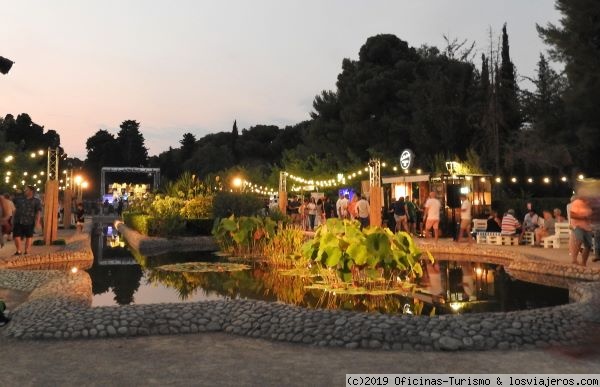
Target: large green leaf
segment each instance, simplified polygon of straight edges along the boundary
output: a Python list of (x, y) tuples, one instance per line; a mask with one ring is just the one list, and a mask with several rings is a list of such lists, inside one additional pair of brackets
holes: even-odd
[(354, 261), (356, 265), (361, 266), (365, 265), (367, 262), (368, 254), (367, 249), (364, 243), (359, 242), (355, 243), (351, 243), (346, 252), (350, 258)]
[(231, 231), (230, 232), (237, 230), (238, 226), (236, 221), (234, 219), (230, 218), (224, 218), (226, 219), (222, 219), (221, 222), (220, 227), (227, 231)]
[(339, 248), (335, 248), (331, 247), (330, 248), (326, 248), (324, 251), (326, 257), (325, 260), (325, 265), (328, 267), (334, 267), (338, 265), (342, 256), (342, 252)]
[(365, 240), (366, 247), (369, 254), (374, 256), (376, 259), (381, 260), (388, 256), (391, 256), (391, 249), (388, 237), (383, 233), (379, 232), (368, 235)]

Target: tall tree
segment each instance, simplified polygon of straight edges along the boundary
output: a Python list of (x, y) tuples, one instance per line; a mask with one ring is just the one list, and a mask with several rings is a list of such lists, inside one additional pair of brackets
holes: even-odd
[(237, 162), (239, 158), (237, 147), (237, 143), (239, 135), (237, 124), (237, 120), (234, 120), (234, 121), (231, 133), (231, 139), (230, 148), (231, 154), (233, 157), (234, 162), (238, 163)]
[(600, 110), (597, 105), (600, 100), (600, 3), (595, 0), (556, 0), (556, 8), (563, 14), (558, 26), (551, 23), (544, 27), (537, 25), (538, 32), (546, 44), (551, 46), (550, 54), (552, 59), (564, 62), (569, 87), (564, 92), (568, 128), (575, 133), (577, 139), (571, 150), (577, 164), (586, 171), (596, 175), (600, 174), (600, 165), (597, 161), (597, 156), (600, 152)]
[(117, 136), (118, 149), (120, 150), (122, 159), (121, 166), (140, 167), (146, 166), (148, 161), (148, 154), (143, 135), (139, 130), (139, 123), (134, 120), (125, 120), (120, 126), (120, 130)]
[(191, 133), (185, 133), (183, 136), (182, 140), (180, 140), (182, 161), (184, 161), (190, 158), (193, 154), (195, 149), (196, 143), (196, 137)]
[(510, 57), (510, 50), (506, 22), (502, 29), (502, 38), (501, 57), (500, 70), (498, 79), (499, 89), (499, 96), (498, 94), (500, 108), (502, 109), (503, 123), (500, 127), (501, 129), (500, 136), (505, 139), (508, 139), (518, 132), (522, 122), (518, 97), (518, 86), (516, 80), (516, 72), (515, 67)]
[(100, 182), (101, 167), (120, 166), (121, 164), (121, 153), (117, 151), (118, 149), (118, 143), (114, 136), (106, 130), (98, 130), (94, 135), (87, 139), (86, 143), (87, 155), (85, 162), (85, 167), (87, 175), (93, 180), (91, 181)]

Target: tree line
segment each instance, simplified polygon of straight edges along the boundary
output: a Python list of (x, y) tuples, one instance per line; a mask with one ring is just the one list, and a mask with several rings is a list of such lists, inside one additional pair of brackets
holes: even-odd
[[(408, 42), (390, 34), (373, 35), (360, 47), (357, 60), (343, 59), (335, 90), (325, 90), (315, 96), (309, 120), (281, 128), (274, 125), (262, 124), (239, 130), (235, 121), (231, 130), (206, 135), (198, 139), (191, 131), (184, 134), (178, 146), (149, 158), (138, 121), (124, 120), (116, 137), (102, 128), (86, 141), (87, 157), (84, 165), (92, 174), (103, 166), (146, 166), (159, 167), (163, 176), (172, 180), (185, 171), (203, 177), (242, 167), (252, 180), (277, 184), (277, 172), (282, 169), (317, 178), (331, 175), (332, 171), (348, 171), (374, 157), (396, 161), (402, 148), (410, 148), (416, 153), (419, 167), (436, 172), (442, 167), (438, 160), (460, 160), (474, 171), (501, 175), (572, 174), (582, 171), (587, 175), (599, 175), (600, 165), (596, 161), (600, 145), (600, 110), (596, 107), (600, 91), (600, 4), (592, 0), (556, 0), (556, 6), (563, 16), (558, 25), (537, 26), (540, 37), (550, 46), (548, 57), (540, 53), (535, 76), (519, 78), (510, 53), (510, 43), (506, 24), (499, 38), (490, 35), (489, 45), (480, 56), (481, 64), (475, 65), (474, 44), (446, 38), (446, 47), (440, 48), (429, 46), (411, 47)], [(22, 123), (18, 131), (8, 116), (0, 124), (0, 133), (10, 141), (29, 144), (29, 135), (40, 128)], [(564, 72), (558, 72), (551, 66), (550, 59), (564, 64)], [(533, 84), (532, 90), (519, 87), (520, 81)], [(60, 142), (58, 134), (43, 135)]]

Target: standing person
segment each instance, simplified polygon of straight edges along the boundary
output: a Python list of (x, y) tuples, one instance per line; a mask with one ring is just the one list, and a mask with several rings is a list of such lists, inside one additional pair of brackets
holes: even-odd
[(336, 202), (336, 213), (337, 217), (341, 219), (343, 218), (342, 213), (341, 205), (343, 198), (344, 200), (344, 195), (340, 193), (339, 196), (338, 200)]
[(461, 242), (462, 237), (465, 232), (469, 243), (473, 243), (473, 239), (471, 236), (472, 207), (466, 194), (461, 194), (462, 204), (461, 202), (460, 225), (459, 232), (457, 242)]
[(320, 225), (325, 223), (325, 215), (323, 201), (320, 197), (316, 203), (316, 219), (315, 226), (317, 227)]
[(120, 218), (122, 215), (124, 203), (122, 198), (120, 198), (117, 207), (117, 213)]
[[(16, 249), (15, 255), (28, 254), (32, 244), (32, 239), (35, 227), (41, 227), (41, 203), (39, 199), (34, 197), (34, 187), (28, 184), (23, 194), (16, 197), (14, 202), (16, 210), (13, 216), (13, 233)], [(23, 237), (25, 244), (23, 247)]]
[(330, 218), (335, 217), (334, 205), (329, 197), (325, 197), (324, 205), (324, 209), (325, 219), (329, 219)]
[(316, 205), (314, 197), (311, 197), (309, 202), (307, 203), (306, 204), (306, 210), (308, 217), (308, 228), (312, 231), (314, 230), (315, 226), (315, 221), (317, 213), (317, 205)]
[(368, 202), (366, 199), (365, 195), (361, 195), (361, 199), (358, 201), (356, 206), (357, 210), (357, 217), (360, 222), (361, 226), (360, 227), (361, 231), (364, 227), (369, 227), (369, 221), (370, 207)]
[(414, 234), (412, 235), (416, 234), (417, 209), (416, 205), (411, 201), (409, 196), (406, 196), (405, 200), (408, 216), (408, 223), (409, 233)]
[(348, 212), (350, 219), (354, 220), (357, 216), (356, 211), (356, 206), (358, 202), (358, 196), (355, 194), (354, 194), (348, 205)]
[(83, 205), (80, 201), (77, 205), (75, 213), (76, 221), (76, 227), (78, 232), (83, 232), (85, 214)]
[(424, 221), (425, 225), (424, 232), (426, 238), (430, 237), (429, 236), (429, 229), (433, 228), (434, 239), (437, 244), (439, 237), (439, 224), (440, 218), (441, 202), (436, 198), (436, 193), (432, 191), (429, 194), (429, 198), (425, 201)]
[(341, 200), (340, 201), (340, 210), (341, 218), (344, 219), (349, 219), (349, 209), (348, 211), (349, 203), (349, 195), (347, 194), (343, 195)]
[[(2, 203), (2, 214), (0, 218), (1, 230), (0, 240), (2, 240), (2, 245), (5, 239), (7, 241), (12, 241), (12, 225), (13, 223), (12, 218), (15, 210), (15, 206), (8, 193), (6, 193), (0, 198), (0, 202)], [(6, 239), (3, 238), (6, 234)]]
[(404, 231), (408, 231), (408, 223), (407, 219), (408, 213), (406, 204), (402, 195), (393, 205), (394, 218), (396, 223), (395, 232)]
[(416, 230), (419, 236), (423, 236), (423, 229), (424, 225), (423, 221), (424, 215), (424, 210), (420, 204), (418, 199), (413, 199), (413, 201), (416, 208)]
[(570, 245), (571, 250), (570, 252), (573, 265), (579, 263), (577, 258), (581, 247), (583, 244), (583, 250), (581, 254), (582, 260), (581, 265), (586, 266), (588, 257), (592, 246), (592, 230), (591, 219), (592, 211), (587, 199), (579, 197), (575, 197), (570, 206), (570, 224), (572, 231), (571, 233), (573, 241)]

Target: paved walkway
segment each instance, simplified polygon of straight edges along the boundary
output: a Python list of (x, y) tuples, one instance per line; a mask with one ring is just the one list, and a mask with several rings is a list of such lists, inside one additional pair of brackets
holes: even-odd
[[(217, 385), (319, 385), (344, 385), (344, 373), (591, 373), (600, 370), (600, 326), (590, 326), (586, 334), (590, 336), (589, 344), (580, 348), (516, 351), (456, 352), (392, 352), (322, 348), (252, 339), (219, 333), (96, 340), (40, 341), (25, 341), (8, 339), (0, 335), (0, 385)], [(545, 249), (523, 246), (499, 247), (512, 250), (568, 266), (570, 262), (566, 249)], [(8, 244), (0, 252), (0, 263), (13, 255), (14, 247)], [(61, 230), (58, 237), (71, 240), (82, 237), (71, 230)], [(57, 246), (35, 246), (32, 253), (50, 253), (57, 250)], [(591, 270), (600, 270), (600, 263), (587, 263)], [(445, 240), (438, 242), (442, 246), (454, 246), (453, 242)], [(474, 244), (465, 248), (473, 248), (475, 255), (480, 246)]]

